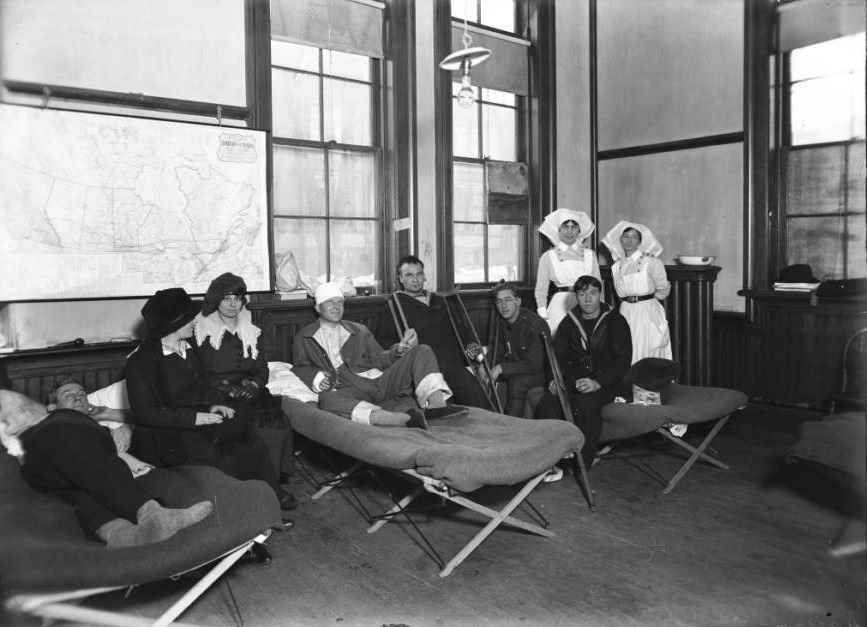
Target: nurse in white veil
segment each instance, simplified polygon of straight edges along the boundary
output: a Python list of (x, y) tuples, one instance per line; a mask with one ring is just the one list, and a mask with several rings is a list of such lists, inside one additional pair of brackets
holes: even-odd
[[(595, 227), (586, 213), (566, 208), (559, 208), (546, 217), (538, 231), (549, 239), (554, 246), (541, 255), (539, 262), (535, 292), (537, 311), (542, 318), (546, 319), (553, 334), (568, 311), (578, 304), (574, 292), (574, 284), (581, 275), (592, 275), (602, 282), (599, 267), (594, 250), (582, 244), (592, 233)], [(550, 282), (554, 284), (555, 291), (549, 303), (547, 299)]]
[(620, 220), (605, 236), (602, 241), (610, 251), (615, 262), (612, 268), (612, 276), (615, 290), (621, 300), (620, 311), (629, 324), (633, 342), (632, 363), (647, 357), (671, 359), (672, 353), (669, 329), (662, 301), (668, 296), (671, 288), (663, 263), (658, 258), (663, 248), (647, 226)]

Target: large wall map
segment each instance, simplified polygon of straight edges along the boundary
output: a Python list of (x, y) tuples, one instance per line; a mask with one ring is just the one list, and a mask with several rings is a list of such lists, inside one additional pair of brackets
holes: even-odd
[(165, 287), (181, 286), (191, 293), (203, 293), (213, 278), (227, 270), (244, 277), (251, 291), (270, 289), (266, 179), (265, 133), (242, 129), (6, 105), (0, 105), (0, 301), (148, 296)]

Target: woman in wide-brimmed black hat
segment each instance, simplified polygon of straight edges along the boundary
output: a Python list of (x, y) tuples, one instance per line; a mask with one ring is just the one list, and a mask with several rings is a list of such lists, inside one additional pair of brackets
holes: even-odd
[(188, 341), (193, 337), (195, 318), (202, 308), (202, 301), (193, 301), (183, 288), (171, 288), (155, 292), (141, 310), (147, 333), (146, 338), (129, 358), (126, 367), (127, 388), (134, 421), (137, 427), (134, 433), (133, 454), (157, 466), (201, 464), (214, 466), (239, 479), (262, 479), (273, 488), (284, 510), (295, 506), (294, 500), (280, 488), (277, 475), (264, 443), (252, 428), (254, 412), (242, 404), (226, 399), (210, 384), (195, 342)]

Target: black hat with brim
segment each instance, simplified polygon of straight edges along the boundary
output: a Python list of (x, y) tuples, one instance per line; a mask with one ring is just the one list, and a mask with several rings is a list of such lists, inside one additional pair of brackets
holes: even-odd
[(202, 301), (194, 301), (183, 288), (176, 287), (157, 291), (145, 304), (140, 310), (145, 322), (148, 337), (162, 338), (176, 331), (191, 321), (202, 310)]

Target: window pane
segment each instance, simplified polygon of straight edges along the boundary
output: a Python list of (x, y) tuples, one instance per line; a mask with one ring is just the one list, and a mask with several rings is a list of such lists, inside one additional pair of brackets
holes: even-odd
[(848, 186), (847, 211), (864, 211), (867, 206), (867, 197), (865, 197), (865, 184), (867, 184), (867, 153), (864, 142), (861, 142), (848, 146)]
[(351, 277), (356, 287), (374, 286), (376, 279), (377, 260), (379, 256), (377, 237), (377, 222), (364, 220), (331, 220), (331, 267), (332, 279), (340, 279), (347, 276)]
[(453, 126), (453, 156), (476, 158), (480, 157), (480, 151), (478, 135), (478, 104), (468, 108), (460, 107), (454, 98), (452, 102)]
[(513, 107), (517, 106), (516, 95), (512, 93), (485, 88), (481, 88), (481, 99), (486, 102), (501, 104)]
[(341, 143), (371, 146), (371, 96), (372, 88), (368, 85), (347, 82), (340, 80), (325, 78), (324, 83), (324, 117), (325, 141), (333, 140)]
[[(863, 96), (864, 84), (864, 72), (857, 74), (844, 74), (802, 81), (791, 86), (791, 121), (792, 145), (846, 140), (856, 136), (857, 131), (863, 137), (864, 100)], [(860, 118), (861, 122), (856, 122), (856, 117)]]
[(318, 48), (275, 40), (271, 40), (271, 61), (272, 65), (315, 72), (319, 72), (319, 50)]
[(323, 52), (323, 73), (366, 81), (370, 81), (370, 59), (366, 56), (335, 51), (325, 49)]
[(275, 215), (304, 215), (325, 216), (325, 185), (324, 154), (321, 150), (273, 145), (273, 211)]
[(492, 159), (507, 161), (516, 161), (516, 109), (490, 105), (482, 105), (483, 143), (483, 155)]
[(378, 181), (375, 155), (371, 153), (357, 153), (342, 151), (330, 151), (329, 156), (331, 216), (356, 217), (376, 217), (377, 179)]
[(863, 71), (864, 65), (865, 33), (836, 39), (793, 50), (790, 56), (790, 73), (792, 82), (838, 73), (847, 73), (857, 71)]
[(275, 256), (287, 252), (292, 252), (299, 268), (304, 273), (324, 281), (326, 280), (326, 224), (325, 220), (297, 219), (287, 219), (275, 218), (274, 223), (274, 250)]
[(481, 283), (486, 281), (484, 263), (484, 225), (454, 223), (454, 247), (455, 283)]
[(477, 0), (453, 0), (451, 3), (451, 14), (453, 18), (456, 18), (461, 20), (466, 19), (467, 21), (478, 22), (478, 5)]
[(523, 252), (526, 248), (525, 244), (524, 227), (517, 225), (490, 225), (488, 229), (488, 256), (489, 260), (488, 281), (495, 282), (501, 279), (508, 281), (522, 281), (525, 275), (523, 264), (524, 257)]
[(453, 221), (476, 221), (480, 222), (485, 220), (484, 170), (481, 164), (453, 163)]
[(845, 196), (843, 184), (845, 146), (827, 146), (788, 151), (787, 188), (787, 215), (794, 215), (808, 213), (838, 213), (843, 207)]
[(813, 275), (821, 280), (828, 278), (843, 278), (844, 230), (844, 217), (804, 217), (802, 218), (792, 218), (787, 221), (787, 265), (798, 263), (806, 263), (812, 267)]
[(846, 254), (848, 255), (847, 264), (848, 264), (846, 278), (862, 278), (867, 277), (867, 222), (864, 214), (856, 216), (847, 218), (848, 237)]
[(510, 32), (515, 32), (515, 4), (514, 0), (481, 0), (481, 24), (489, 26)]
[(272, 115), (274, 136), (279, 137), (316, 140), (320, 140), (319, 97), (319, 77), (286, 70), (272, 69)]

